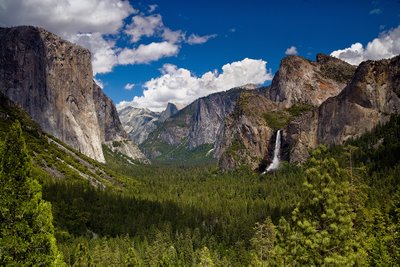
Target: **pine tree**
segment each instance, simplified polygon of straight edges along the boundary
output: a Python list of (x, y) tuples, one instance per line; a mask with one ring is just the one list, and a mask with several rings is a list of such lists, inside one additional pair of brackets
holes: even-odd
[(61, 256), (57, 248), (52, 221), (51, 204), (42, 200), (41, 186), (36, 180), (31, 177), (31, 160), (27, 152), (20, 124), (17, 122), (12, 125), (5, 142), (1, 156), (0, 175), (0, 265), (20, 265), (37, 266), (62, 265)]
[(267, 217), (263, 223), (257, 222), (254, 228), (255, 232), (254, 237), (250, 240), (253, 249), (254, 249), (257, 256), (257, 262), (261, 263), (265, 261), (270, 261), (272, 251), (274, 246), (276, 232), (275, 234), (275, 227), (270, 218), (271, 217)]
[(358, 233), (354, 227), (355, 213), (350, 202), (350, 188), (348, 172), (343, 171), (335, 160), (326, 156), (326, 147), (321, 147), (313, 151), (306, 174), (304, 185), (306, 196), (291, 213), (291, 224), (282, 219), (278, 228), (278, 244), (274, 251), (279, 255), (276, 264), (290, 266), (351, 266), (364, 263), (366, 254), (359, 242)]

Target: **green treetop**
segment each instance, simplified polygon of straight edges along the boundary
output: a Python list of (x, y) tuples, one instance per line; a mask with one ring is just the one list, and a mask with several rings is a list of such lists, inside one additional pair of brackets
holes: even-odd
[(36, 180), (31, 177), (31, 160), (26, 148), (20, 124), (17, 122), (12, 125), (2, 149), (0, 157), (0, 265), (37, 266), (41, 266), (62, 265), (61, 257), (56, 245), (52, 221), (51, 204), (42, 200), (41, 186)]
[(278, 265), (293, 266), (347, 266), (362, 265), (366, 255), (360, 244), (357, 232), (354, 226), (355, 213), (351, 203), (350, 186), (348, 173), (340, 168), (336, 160), (325, 156), (326, 148), (321, 147), (313, 151), (306, 174), (306, 179), (304, 183), (305, 197), (294, 210), (291, 215), (290, 225), (282, 218), (278, 230), (278, 243), (276, 250)]

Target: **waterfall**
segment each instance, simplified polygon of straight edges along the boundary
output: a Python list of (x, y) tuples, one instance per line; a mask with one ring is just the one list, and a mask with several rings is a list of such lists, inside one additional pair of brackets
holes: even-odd
[(281, 130), (278, 130), (277, 132), (275, 144), (274, 155), (272, 163), (269, 165), (263, 173), (264, 174), (267, 172), (278, 169), (280, 161), (279, 157), (280, 153), (281, 139)]

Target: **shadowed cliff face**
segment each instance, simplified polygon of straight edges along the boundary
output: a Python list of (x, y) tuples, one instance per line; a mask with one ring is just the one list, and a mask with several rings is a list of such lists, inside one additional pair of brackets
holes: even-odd
[(93, 81), (93, 97), (96, 109), (97, 116), (100, 130), (101, 138), (101, 142), (108, 146), (113, 152), (118, 152), (130, 157), (132, 159), (139, 161), (143, 163), (150, 163), (146, 157), (140, 150), (135, 143), (130, 140), (128, 140), (128, 136), (123, 127), (120, 121), (117, 110), (115, 106), (110, 98), (104, 94), (103, 90)]
[(117, 141), (122, 140), (127, 138), (127, 134), (124, 130), (119, 118), (117, 110), (114, 105), (112, 101), (109, 97), (105, 95), (102, 89), (93, 81), (93, 97), (96, 109), (96, 112), (100, 129), (101, 139), (102, 142), (113, 141)]
[(201, 147), (209, 149), (203, 153), (204, 158), (210, 150), (222, 135), (222, 128), (225, 117), (232, 112), (239, 94), (246, 89), (235, 88), (225, 92), (215, 93), (197, 100), (183, 109), (178, 111), (175, 115), (167, 119), (154, 130), (142, 144), (141, 147), (149, 158), (156, 158), (168, 154), (172, 156), (170, 158), (172, 161), (174, 157), (173, 153), (177, 147), (186, 151), (193, 151)]
[(90, 157), (104, 163), (104, 158), (101, 146), (100, 132), (93, 99), (93, 84), (92, 69), (89, 51), (79, 46), (70, 43), (42, 29), (28, 26), (11, 28), (0, 28), (0, 90), (12, 100), (22, 106), (43, 129)]

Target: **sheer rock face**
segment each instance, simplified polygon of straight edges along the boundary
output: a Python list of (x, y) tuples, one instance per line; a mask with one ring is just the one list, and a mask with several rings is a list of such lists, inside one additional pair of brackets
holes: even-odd
[(318, 106), (323, 102), (330, 97), (335, 96), (345, 87), (350, 80), (355, 70), (355, 67), (341, 60), (322, 54), (318, 54), (316, 63), (298, 56), (288, 56), (281, 61), (280, 67), (273, 80), (270, 89), (267, 93), (268, 97), (275, 102), (282, 102), (281, 105), (287, 108), (297, 103), (303, 103), (310, 104), (314, 106)]
[(349, 138), (357, 137), (373, 128), (379, 123), (387, 121), (390, 114), (400, 111), (400, 56), (388, 60), (372, 61), (363, 62), (357, 69), (337, 59), (319, 54), (315, 63), (299, 57), (288, 57), (282, 60), (281, 66), (270, 88), (266, 88), (265, 97), (254, 95), (241, 95), (233, 113), (225, 121), (222, 140), (217, 147), (220, 167), (225, 170), (234, 169), (244, 164), (254, 169), (262, 170), (270, 161), (273, 154), (273, 147), (275, 131), (268, 127), (262, 115), (271, 112), (289, 112), (288, 108), (299, 103), (308, 103), (314, 107), (310, 110), (304, 112), (297, 116), (292, 116), (287, 125), (283, 128), (282, 137), (281, 158), (296, 162), (303, 162), (309, 157), (309, 150), (321, 144), (341, 144)]
[(263, 117), (264, 113), (269, 111), (276, 110), (278, 105), (270, 100), (262, 94), (254, 92), (245, 92), (241, 94), (236, 104), (235, 109), (232, 114), (225, 119), (222, 131), (222, 136), (217, 143), (216, 148), (216, 155), (219, 159), (219, 166), (224, 170), (232, 170), (244, 165), (248, 166), (252, 169), (260, 169), (262, 172), (265, 168), (266, 164), (272, 160), (268, 152), (271, 148), (271, 143), (273, 143), (274, 134), (274, 130), (267, 125)]
[(287, 129), (289, 138), (292, 144), (291, 161), (304, 161), (308, 156), (308, 150), (314, 148), (319, 144), (341, 144), (348, 139), (357, 137), (368, 131), (372, 130), (377, 124), (382, 123), (388, 120), (390, 114), (398, 112), (400, 108), (400, 55), (391, 59), (375, 61), (367, 61), (360, 64), (353, 78), (349, 84), (338, 96), (328, 99), (317, 109), (306, 114), (294, 121), (290, 123)]
[(149, 163), (148, 159), (145, 156), (140, 150), (135, 143), (130, 140), (128, 140), (128, 136), (123, 127), (119, 118), (117, 110), (115, 106), (110, 98), (104, 94), (103, 90), (93, 81), (93, 97), (95, 104), (100, 130), (101, 142), (108, 146), (113, 152), (118, 152), (130, 157), (135, 160), (139, 161), (143, 163)]
[(102, 143), (109, 141), (119, 141), (127, 138), (127, 134), (124, 130), (119, 118), (117, 110), (114, 105), (112, 101), (109, 97), (105, 95), (102, 89), (93, 81), (93, 97), (95, 104), (96, 108), (96, 112), (98, 119), (100, 129), (101, 139)]
[(41, 127), (45, 131), (50, 133), (86, 155), (104, 163), (104, 158), (101, 145), (100, 131), (93, 96), (93, 80), (90, 51), (66, 41), (42, 29), (28, 26), (22, 26), (13, 28), (0, 28), (0, 90), (12, 100), (22, 106)]
[(130, 106), (125, 107), (119, 110), (118, 113), (125, 130), (128, 134), (129, 138), (135, 143), (139, 145), (143, 143), (147, 138), (151, 132), (155, 130), (160, 124), (169, 118), (174, 115), (179, 111), (176, 105), (172, 103), (168, 103), (167, 107), (164, 111), (160, 113), (151, 111), (145, 108), (137, 108)]
[(241, 88), (235, 88), (224, 92), (215, 93), (201, 98), (179, 111), (173, 116), (167, 119), (155, 130), (151, 133), (145, 142), (141, 146), (146, 154), (151, 158), (161, 157), (162, 153), (159, 148), (160, 143), (170, 147), (183, 146), (190, 151), (202, 145), (214, 145), (222, 135), (222, 128), (225, 117), (233, 111), (236, 101), (241, 91), (246, 90)]

